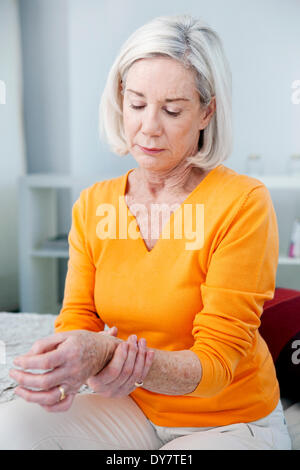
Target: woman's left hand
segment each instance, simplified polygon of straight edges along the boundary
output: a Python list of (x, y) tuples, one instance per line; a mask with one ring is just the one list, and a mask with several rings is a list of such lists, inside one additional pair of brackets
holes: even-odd
[[(154, 359), (155, 352), (147, 348), (146, 340), (142, 338), (137, 342), (137, 335), (131, 335), (127, 340), (118, 345), (111, 360), (96, 376), (89, 378), (87, 384), (98, 394), (104, 397), (119, 397), (126, 396), (136, 389), (135, 383), (144, 381), (149, 371)], [(114, 327), (105, 334), (117, 335), (117, 329)]]
[[(10, 376), (20, 385), (15, 388), (15, 393), (27, 401), (36, 403), (44, 407), (49, 411), (65, 411), (69, 409), (78, 390), (91, 377), (98, 373), (105, 365), (107, 358), (107, 339), (98, 333), (84, 330), (74, 330), (69, 332), (58, 333), (35, 342), (30, 351), (14, 360), (14, 364), (24, 370), (11, 369)], [(47, 371), (43, 373), (33, 373), (29, 370)], [(59, 387), (63, 387), (66, 398), (64, 398)]]

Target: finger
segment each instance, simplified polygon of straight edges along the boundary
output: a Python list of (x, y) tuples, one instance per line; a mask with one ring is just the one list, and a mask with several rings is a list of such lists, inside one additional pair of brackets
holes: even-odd
[[(36, 391), (25, 388), (19, 386), (15, 388), (15, 394), (19, 396), (28, 402), (35, 403), (39, 404), (43, 406), (50, 406), (59, 403), (61, 397), (61, 393), (58, 387), (55, 387), (49, 390), (45, 391)], [(67, 396), (67, 390), (65, 386), (64, 387)]]
[(143, 338), (141, 338), (138, 343), (138, 351), (135, 362), (131, 377), (128, 378), (128, 381), (130, 381), (132, 386), (132, 382), (141, 381), (143, 376), (146, 358), (147, 349), (146, 340)]
[(20, 356), (13, 361), (15, 365), (20, 367), (23, 369), (33, 369), (46, 370), (55, 368), (61, 365), (64, 361), (64, 357), (61, 351), (57, 349), (46, 353), (29, 355)]
[[(135, 366), (136, 359), (139, 352), (136, 335), (131, 335), (124, 344), (117, 346), (121, 350), (121, 346), (128, 344), (128, 350), (127, 354), (119, 354), (119, 358), (118, 367), (119, 375), (114, 379), (102, 386), (97, 384), (97, 392), (104, 396), (115, 397), (127, 395), (131, 392), (134, 388), (131, 381), (130, 386), (128, 383), (132, 377), (132, 372)], [(140, 354), (144, 354), (141, 351)], [(116, 358), (117, 360), (117, 353)]]
[[(111, 387), (113, 383), (114, 388), (118, 388), (128, 377), (128, 373), (124, 379), (125, 374), (124, 369), (124, 365), (128, 359), (128, 354), (129, 356), (129, 361), (132, 362), (134, 354), (134, 361), (137, 350), (136, 341), (136, 335), (131, 335), (128, 340), (123, 342), (118, 345), (112, 358), (109, 364), (101, 371), (94, 377), (96, 378), (91, 377), (88, 381), (88, 383), (92, 388), (97, 387), (97, 392), (103, 391), (103, 392), (107, 391), (107, 387)], [(131, 349), (130, 356), (129, 353), (130, 349)], [(121, 374), (123, 370), (123, 376)]]
[(100, 334), (104, 334), (113, 336), (117, 336), (118, 331), (117, 327), (113, 326), (114, 327), (109, 328), (106, 330), (101, 331)]
[(113, 336), (117, 336), (118, 331), (117, 327), (114, 326), (108, 330), (108, 333)]
[[(134, 379), (134, 385), (135, 383), (136, 382), (144, 382), (147, 377), (147, 376), (152, 365), (154, 359), (155, 353), (153, 350), (148, 350), (147, 352), (146, 350), (144, 365), (142, 373), (138, 372), (137, 373)], [(133, 387), (136, 388), (136, 386)]]
[(122, 385), (123, 387), (127, 387), (128, 390), (131, 391), (136, 387), (134, 382), (141, 382), (147, 374), (149, 369), (149, 359), (146, 363), (147, 357), (147, 344), (145, 339), (141, 337), (138, 344), (138, 348), (139, 348), (134, 367), (133, 371), (131, 375)]
[(65, 335), (63, 333), (59, 333), (39, 340), (34, 343), (28, 352), (23, 355), (19, 356), (14, 359), (13, 363), (18, 366), (23, 367), (22, 365), (25, 358), (45, 353), (56, 349), (56, 347), (66, 339)]
[(113, 396), (117, 397), (121, 396), (128, 395), (136, 389), (135, 382), (139, 382), (144, 380), (147, 375), (152, 363), (154, 352), (148, 356), (146, 355), (151, 352), (147, 350), (147, 344), (145, 338), (140, 338), (138, 345), (138, 351), (133, 372), (127, 380), (123, 382), (115, 392)]
[(93, 383), (97, 383), (97, 389), (102, 386), (103, 390), (106, 390), (105, 386), (109, 385), (116, 380), (119, 376), (122, 370), (125, 361), (127, 357), (129, 345), (128, 343), (124, 341), (118, 345), (111, 360), (108, 365), (93, 378), (92, 376), (88, 381), (88, 383), (93, 389)]
[(62, 342), (66, 339), (65, 334), (61, 333), (58, 333), (38, 340), (32, 345), (30, 349), (25, 355), (41, 354), (47, 352), (56, 348), (58, 344)]
[(146, 378), (153, 363), (155, 355), (155, 351), (151, 350), (147, 350), (144, 368), (144, 370), (141, 379), (141, 381), (144, 381)]
[(118, 378), (118, 382), (119, 386), (122, 386), (131, 376), (133, 372), (138, 354), (139, 350), (137, 342), (137, 338), (136, 335), (131, 335), (128, 339), (127, 341), (129, 345), (128, 353), (121, 372)]
[(29, 372), (25, 372), (21, 370), (11, 369), (9, 372), (10, 377), (14, 379), (19, 385), (25, 388), (32, 388), (42, 390), (48, 390), (56, 386), (60, 385), (66, 376), (66, 372), (64, 368), (60, 367), (45, 373), (41, 374), (37, 374)]
[(42, 405), (42, 406), (46, 411), (51, 412), (60, 412), (67, 411), (71, 406), (75, 397), (75, 394), (68, 394), (65, 399), (53, 405)]

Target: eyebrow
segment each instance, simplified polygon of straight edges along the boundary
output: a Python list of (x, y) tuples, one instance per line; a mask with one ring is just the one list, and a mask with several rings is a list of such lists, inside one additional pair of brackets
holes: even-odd
[[(190, 101), (190, 99), (181, 97), (183, 98), (166, 98), (166, 102), (183, 101)], [(145, 98), (145, 95), (141, 93), (131, 89), (127, 89), (128, 92), (131, 92), (137, 95), (138, 96)]]

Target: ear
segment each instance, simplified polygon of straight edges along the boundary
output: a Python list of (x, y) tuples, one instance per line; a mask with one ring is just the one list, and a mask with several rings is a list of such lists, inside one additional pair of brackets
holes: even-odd
[(123, 84), (122, 80), (120, 80), (119, 87), (119, 91), (122, 96), (124, 95), (124, 91), (125, 91), (123, 88)]
[(201, 130), (207, 127), (212, 117), (215, 112), (216, 108), (216, 99), (214, 95), (211, 100), (209, 105), (205, 108), (203, 114), (201, 118), (201, 126), (199, 129)]

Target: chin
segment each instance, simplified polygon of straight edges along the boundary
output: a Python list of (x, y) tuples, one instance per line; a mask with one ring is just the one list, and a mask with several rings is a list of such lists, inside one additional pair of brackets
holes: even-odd
[(132, 154), (134, 158), (139, 165), (139, 166), (144, 167), (154, 168), (155, 167), (159, 168), (162, 164), (162, 162), (159, 158), (158, 156), (152, 156), (140, 153), (138, 155), (136, 151), (135, 154), (133, 152)]

